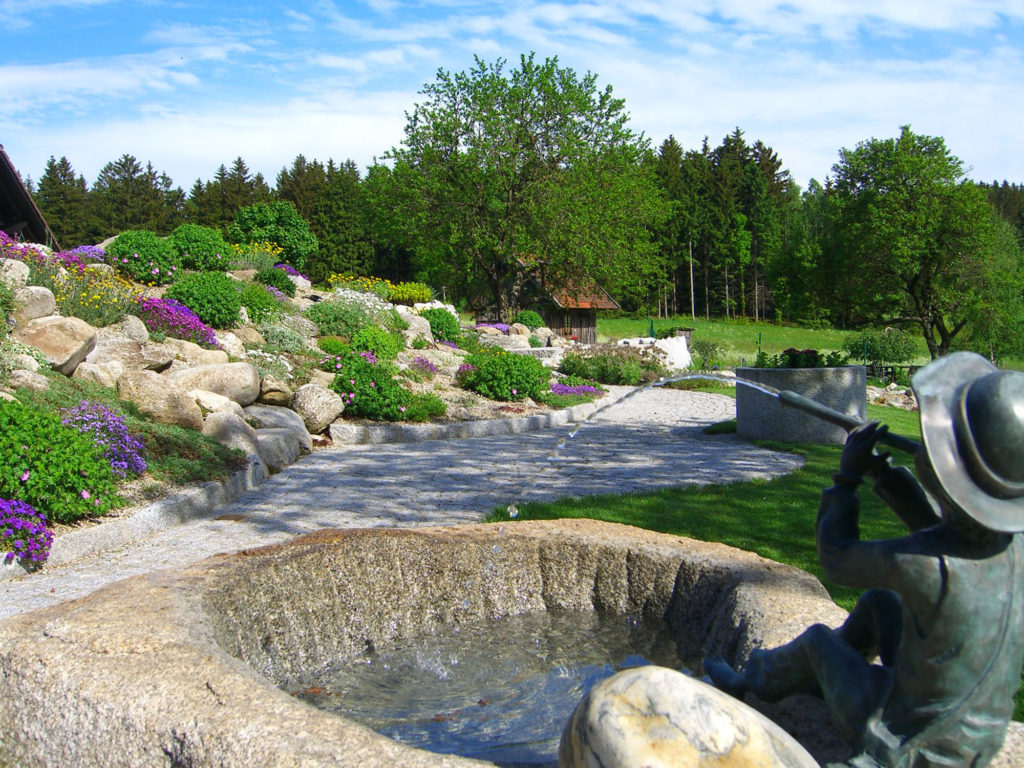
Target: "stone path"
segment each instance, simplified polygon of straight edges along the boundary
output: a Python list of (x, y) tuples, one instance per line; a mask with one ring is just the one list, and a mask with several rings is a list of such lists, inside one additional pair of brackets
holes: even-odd
[(735, 416), (732, 398), (705, 393), (655, 389), (628, 396), (598, 413), (571, 438), (572, 427), (520, 434), (444, 441), (335, 447), (306, 457), (203, 518), (163, 531), (135, 544), (63, 566), (0, 583), (0, 618), (87, 594), (111, 582), (150, 571), (183, 566), (213, 554), (268, 544), (324, 527), (415, 526), (479, 522), (495, 508), (519, 502), (697, 484), (725, 483), (789, 473), (801, 465), (799, 457), (760, 449), (730, 436), (706, 436), (701, 427)]

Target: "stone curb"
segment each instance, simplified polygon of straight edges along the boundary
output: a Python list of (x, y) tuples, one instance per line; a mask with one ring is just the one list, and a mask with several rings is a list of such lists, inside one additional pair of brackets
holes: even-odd
[[(249, 467), (233, 475), (225, 481), (212, 481), (181, 491), (140, 509), (128, 517), (113, 520), (61, 536), (54, 541), (45, 568), (60, 567), (98, 553), (117, 549), (156, 533), (204, 515), (216, 507), (255, 487), (266, 478), (267, 473), (258, 456), (251, 455)], [(330, 435), (336, 445), (376, 444), (505, 435), (562, 426), (586, 420), (600, 407), (607, 407), (620, 399), (609, 394), (597, 404), (586, 403), (557, 411), (523, 417), (463, 422), (448, 424), (360, 425), (330, 425)], [(0, 582), (30, 573), (17, 562), (0, 563)]]

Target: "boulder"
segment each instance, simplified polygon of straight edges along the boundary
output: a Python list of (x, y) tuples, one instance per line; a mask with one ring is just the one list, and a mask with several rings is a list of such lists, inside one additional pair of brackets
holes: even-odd
[(14, 402), (19, 402), (17, 398), (12, 394), (8, 392), (0, 390), (0, 400), (4, 400)]
[(12, 337), (17, 341), (35, 347), (44, 353), (53, 369), (68, 377), (95, 347), (97, 338), (96, 329), (83, 320), (73, 317), (52, 316), (33, 320), (24, 327), (13, 332)]
[(167, 337), (164, 343), (174, 348), (177, 357), (192, 365), (211, 365), (228, 362), (228, 354), (221, 350), (214, 350), (206, 349), (190, 341)]
[(21, 353), (15, 353), (6, 358), (7, 364), (11, 370), (24, 370), (32, 372), (39, 372), (40, 364), (36, 358), (29, 354)]
[(261, 346), (265, 344), (265, 340), (262, 334), (255, 328), (251, 326), (247, 326), (243, 325), (233, 330), (234, 335), (241, 341), (243, 345), (247, 344), (257, 346)]
[(286, 274), (295, 287), (296, 291), (309, 292), (312, 288), (311, 281), (300, 275)]
[(277, 472), (297, 460), (303, 452), (300, 444), (293, 430), (285, 428), (267, 428), (256, 430), (260, 456), (265, 466), (272, 472)]
[(303, 316), (299, 315), (283, 315), (277, 322), (277, 324), (287, 327), (303, 336), (304, 338), (311, 339), (318, 337), (320, 334), (319, 330), (315, 323)]
[(271, 429), (280, 429), (289, 431), (303, 453), (309, 453), (312, 448), (311, 438), (301, 417), (293, 411), (287, 408), (262, 405), (251, 405), (244, 409), (246, 419), (260, 431)]
[(238, 319), (239, 324), (247, 325), (251, 323), (251, 319), (248, 313), (247, 306), (246, 308), (244, 305), (239, 308)]
[(203, 434), (211, 437), (221, 444), (229, 448), (242, 450), (247, 456), (261, 454), (256, 430), (248, 424), (242, 416), (228, 411), (220, 411), (208, 414), (203, 422), (202, 429)]
[(149, 333), (143, 321), (134, 315), (125, 315), (121, 320), (97, 331), (100, 338), (106, 337), (119, 338), (126, 338), (143, 344), (149, 342)]
[(481, 336), (487, 335), (488, 336), (505, 336), (499, 329), (491, 326), (480, 326), (475, 329)]
[(12, 389), (24, 388), (36, 391), (48, 391), (50, 384), (46, 376), (40, 373), (26, 370), (14, 370), (9, 374), (8, 383)]
[(761, 768), (818, 768), (818, 764), (804, 748), (781, 727), (742, 702), (700, 681), (673, 670), (654, 666), (641, 666), (621, 672), (596, 684), (579, 704), (563, 733), (559, 748), (559, 768), (582, 768), (593, 766), (608, 768), (720, 768), (724, 766), (757, 766)]
[(290, 405), (293, 395), (293, 389), (288, 383), (279, 379), (271, 374), (267, 374), (261, 379), (260, 386), (260, 395), (258, 400), (261, 404), (287, 407)]
[(80, 364), (75, 370), (71, 377), (76, 379), (96, 383), (109, 388), (115, 388), (118, 378), (124, 373), (125, 367), (118, 361), (113, 360), (101, 363), (94, 363), (87, 361)]
[(203, 365), (196, 367), (169, 371), (162, 376), (185, 391), (200, 389), (217, 393), (229, 398), (243, 406), (254, 403), (260, 393), (260, 378), (257, 369), (248, 362), (236, 362), (217, 365)]
[(509, 335), (514, 335), (530, 337), (533, 334), (529, 327), (521, 323), (514, 323), (510, 325)]
[(28, 266), (24, 262), (14, 259), (0, 259), (0, 281), (6, 284), (9, 288), (16, 289), (26, 286), (29, 278), (30, 270)]
[(57, 311), (54, 294), (47, 288), (40, 286), (27, 286), (14, 290), (14, 309), (11, 315), (18, 327), (25, 327), (30, 321), (55, 315)]
[(487, 346), (496, 346), (507, 350), (524, 349), (529, 349), (529, 337), (520, 335), (504, 335), (499, 332), (497, 335), (489, 334), (481, 334), (479, 338), (482, 345)]
[(245, 359), (247, 354), (242, 341), (236, 334), (229, 331), (218, 331), (215, 335), (218, 342), (222, 349), (231, 357)]
[(291, 402), (291, 407), (301, 418), (307, 431), (311, 434), (318, 434), (324, 432), (333, 421), (338, 418), (344, 410), (344, 402), (338, 394), (316, 383), (309, 383), (296, 390)]
[(317, 383), (328, 389), (336, 376), (336, 374), (318, 369), (315, 369), (310, 372), (310, 383)]
[(86, 358), (86, 363), (101, 364), (118, 361), (126, 370), (151, 370), (159, 373), (170, 367), (175, 358), (175, 347), (164, 344), (137, 341), (126, 337), (100, 337), (95, 348)]
[(217, 393), (204, 390), (189, 390), (188, 395), (196, 401), (204, 415), (211, 413), (227, 412), (235, 414), (244, 420), (245, 416), (244, 412), (241, 406), (233, 400)]
[(173, 424), (198, 430), (202, 428), (203, 422), (202, 414), (198, 404), (181, 388), (160, 374), (146, 370), (125, 371), (117, 382), (118, 397), (135, 403), (141, 411), (160, 423)]
[(396, 307), (401, 319), (408, 323), (408, 328), (402, 332), (408, 344), (419, 338), (423, 338), (429, 343), (434, 343), (434, 339), (430, 327), (429, 321), (420, 315), (413, 312), (407, 307), (400, 305)]

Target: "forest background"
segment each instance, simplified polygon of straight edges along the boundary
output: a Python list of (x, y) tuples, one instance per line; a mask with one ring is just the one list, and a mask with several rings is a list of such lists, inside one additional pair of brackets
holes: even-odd
[[(582, 265), (631, 315), (727, 318), (841, 328), (902, 327), (923, 336), (932, 356), (968, 348), (994, 358), (1024, 355), (1024, 184), (971, 181), (941, 138), (917, 135), (907, 125), (892, 139), (867, 139), (852, 149), (842, 148), (829, 176), (800, 189), (773, 148), (737, 128), (718, 143), (684, 148), (671, 135), (657, 147), (622, 127), (624, 104), (551, 60), (539, 63), (524, 55), (518, 69), (507, 72), (502, 61), (456, 75), (440, 72), (409, 119), (404, 148), (392, 148), (364, 176), (352, 161), (310, 159), (300, 154), (270, 183), (238, 157), (186, 190), (161, 171), (127, 153), (108, 163), (90, 185), (66, 157), (51, 157), (40, 179), (25, 182), (62, 247), (97, 243), (127, 230), (146, 229), (165, 236), (185, 222), (227, 231), (241, 210), (260, 203), (290, 203), (316, 236), (318, 248), (301, 265), (315, 282), (337, 272), (426, 282), (460, 305), (488, 296), (493, 314), (515, 313), (522, 273), (532, 258), (569, 283), (580, 278), (567, 265)], [(538, 126), (577, 125), (582, 128), (567, 151), (567, 130), (559, 131), (559, 151), (577, 154), (536, 158), (545, 151), (507, 134), (507, 126), (526, 124), (525, 111), (537, 115)], [(486, 217), (503, 230), (519, 215), (530, 221), (511, 231), (502, 272), (490, 269), (498, 235), (465, 234)], [(520, 211), (501, 202), (519, 188), (545, 185), (547, 198), (525, 198)], [(452, 115), (467, 115), (464, 133), (438, 138)], [(580, 226), (556, 221), (571, 200)], [(460, 255), (483, 244), (487, 259), (461, 261)], [(570, 181), (591, 165), (604, 169), (593, 179)], [(492, 187), (495, 196), (477, 199), (464, 193)], [(540, 236), (534, 230), (537, 219), (553, 222)], [(430, 142), (456, 146), (460, 152), (443, 151)], [(595, 197), (595, 207), (588, 208), (580, 193)], [(523, 176), (536, 165), (547, 175)]]

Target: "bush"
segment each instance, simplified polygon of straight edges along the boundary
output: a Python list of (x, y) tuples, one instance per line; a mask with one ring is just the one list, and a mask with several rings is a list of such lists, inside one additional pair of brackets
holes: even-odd
[(328, 355), (341, 355), (346, 354), (352, 351), (351, 347), (345, 339), (335, 336), (325, 336), (317, 339), (317, 346)]
[(15, 559), (27, 566), (37, 566), (42, 564), (48, 557), (53, 538), (53, 534), (47, 524), (45, 513), (38, 511), (25, 502), (17, 500), (0, 499), (0, 551), (6, 552), (3, 562), (10, 563)]
[(179, 261), (183, 268), (200, 271), (229, 270), (232, 259), (230, 246), (224, 239), (219, 230), (195, 224), (181, 224), (171, 235), (170, 240), (177, 253)]
[(144, 456), (145, 447), (138, 439), (131, 435), (122, 415), (99, 403), (93, 403), (83, 400), (77, 407), (61, 409), (61, 423), (91, 438), (94, 444), (101, 448), (115, 475), (122, 478), (128, 477), (128, 473), (138, 475), (145, 471), (147, 466)]
[(356, 351), (368, 351), (373, 353), (377, 358), (385, 360), (394, 360), (404, 345), (401, 337), (377, 326), (367, 326), (357, 331), (351, 338), (351, 348)]
[(63, 523), (106, 513), (115, 500), (116, 489), (113, 471), (101, 448), (89, 437), (63, 425), (56, 414), (24, 405), (19, 402), (0, 400), (0, 494), (0, 498), (22, 501), (38, 509), (45, 509), (53, 521)]
[(443, 416), (446, 412), (447, 406), (438, 396), (431, 393), (412, 394), (404, 415), (406, 420), (416, 422), (422, 422)]
[(508, 353), (501, 349), (494, 348), (466, 357), (466, 363), (459, 369), (458, 382), (461, 387), (474, 391), (490, 399), (502, 401), (519, 400), (529, 397), (536, 399), (545, 391), (550, 377), (548, 372), (540, 361), (531, 356)]
[(697, 339), (692, 341), (690, 346), (691, 350), (700, 360), (701, 368), (704, 369), (710, 368), (718, 363), (723, 352), (721, 345), (709, 339)]
[(518, 312), (512, 320), (512, 324), (518, 323), (526, 326), (532, 330), (544, 326), (544, 322), (540, 315), (535, 310), (526, 310)]
[(430, 324), (432, 334), (437, 341), (457, 341), (461, 335), (461, 328), (458, 320), (447, 310), (443, 308), (433, 308), (424, 310), (420, 313)]
[(893, 328), (883, 330), (866, 330), (848, 337), (844, 344), (844, 349), (852, 358), (864, 360), (874, 365), (906, 363), (916, 356), (916, 348), (913, 336), (905, 331)]
[(419, 380), (427, 380), (431, 379), (439, 373), (438, 367), (425, 357), (416, 357), (410, 362), (408, 371), (412, 373), (413, 377)]
[(258, 271), (272, 267), (281, 259), (282, 249), (274, 243), (263, 241), (258, 241), (251, 243), (233, 243), (229, 245), (231, 252), (231, 264), (234, 269), (253, 269)]
[(425, 303), (431, 301), (432, 293), (430, 287), (423, 283), (413, 282), (402, 282), (391, 286), (389, 299), (392, 303), (410, 306), (417, 303)]
[(406, 413), (412, 401), (412, 394), (400, 386), (393, 378), (393, 369), (390, 365), (376, 363), (359, 354), (350, 352), (322, 361), (327, 369), (337, 374), (329, 387), (343, 398), (345, 405), (344, 417), (364, 418), (374, 420), (399, 421), (407, 419)]
[(641, 354), (639, 349), (619, 345), (596, 348), (589, 351), (572, 351), (564, 356), (558, 369), (563, 373), (587, 379), (592, 379), (603, 384), (635, 386), (656, 380), (666, 372), (659, 360), (653, 356)]
[(271, 289), (262, 284), (247, 282), (238, 287), (241, 305), (245, 307), (251, 322), (258, 323), (266, 321), (280, 314), (283, 310), (281, 301), (271, 293)]
[(143, 322), (151, 334), (164, 335), (188, 341), (209, 349), (220, 349), (214, 331), (199, 319), (195, 313), (183, 304), (172, 299), (146, 298), (136, 304), (133, 311)]
[(272, 352), (286, 352), (294, 355), (305, 354), (311, 352), (303, 336), (295, 330), (284, 325), (272, 322), (265, 322), (258, 325), (258, 329), (264, 340), (264, 348)]
[(846, 357), (840, 352), (833, 352), (823, 355), (817, 350), (812, 349), (798, 350), (790, 347), (777, 355), (771, 356), (760, 350), (758, 354), (753, 367), (762, 368), (800, 368), (837, 367), (845, 365), (847, 361)]
[(194, 312), (202, 322), (215, 328), (230, 328), (237, 324), (239, 311), (241, 304), (241, 296), (235, 282), (223, 272), (201, 272), (186, 275), (166, 291), (165, 298), (172, 299), (183, 304)]
[(656, 330), (655, 335), (657, 339), (661, 339), (674, 338), (677, 334), (677, 332), (681, 332), (694, 329), (684, 326), (668, 326)]
[(332, 290), (343, 289), (363, 293), (369, 293), (375, 295), (384, 301), (389, 301), (393, 287), (389, 280), (368, 276), (359, 276), (349, 273), (340, 274), (334, 273), (327, 278), (327, 284)]
[(293, 297), (296, 289), (295, 285), (283, 269), (276, 267), (261, 269), (255, 276), (255, 281), (264, 285), (276, 288), (289, 297)]
[(313, 304), (306, 312), (306, 316), (317, 325), (322, 336), (342, 336), (350, 338), (362, 328), (369, 325), (376, 324), (377, 314), (364, 304), (341, 297), (337, 297), (330, 300)]
[(301, 217), (292, 203), (285, 201), (273, 201), (256, 204), (239, 209), (232, 224), (227, 229), (228, 240), (236, 244), (266, 242), (273, 243), (280, 247), (283, 260), (299, 270), (303, 269), (307, 260), (318, 253), (318, 243), (307, 222)]
[(142, 288), (120, 276), (97, 270), (83, 264), (73, 252), (64, 252), (47, 261), (42, 260), (31, 262), (31, 280), (33, 284), (48, 288), (54, 295), (60, 315), (79, 317), (95, 327), (105, 327), (120, 320), (124, 315), (132, 312), (134, 304), (142, 294)]
[(0, 280), (0, 339), (4, 338), (8, 332), (7, 317), (13, 312), (14, 304), (13, 290), (4, 282)]
[(107, 263), (112, 265), (120, 272), (136, 282), (148, 285), (162, 285), (171, 282), (175, 279), (180, 262), (176, 249), (170, 241), (159, 237), (156, 233), (145, 230), (130, 230), (120, 234), (106, 249)]

